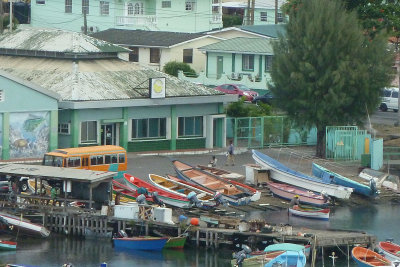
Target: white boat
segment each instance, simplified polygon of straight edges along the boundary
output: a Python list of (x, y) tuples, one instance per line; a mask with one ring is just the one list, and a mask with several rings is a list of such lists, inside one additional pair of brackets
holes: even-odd
[(50, 235), (50, 231), (43, 226), (38, 224), (31, 223), (31, 222), (25, 219), (12, 215), (2, 212), (0, 212), (0, 216), (1, 220), (10, 226), (11, 226), (18, 229), (27, 234), (35, 235), (39, 235), (43, 237), (47, 237)]
[(300, 172), (295, 171), (291, 169), (274, 159), (256, 150), (252, 150), (252, 156), (254, 160), (264, 168), (270, 171), (270, 178), (274, 180), (295, 186), (316, 192), (322, 193), (323, 192), (333, 197), (340, 199), (349, 199), (350, 196), (353, 190), (352, 188), (345, 187), (333, 184), (327, 183), (321, 180), (304, 174)]
[(327, 220), (329, 220), (330, 209), (327, 208), (323, 209), (318, 208), (314, 207), (308, 207), (306, 208), (299, 206), (296, 205), (290, 208), (289, 209), (289, 214), (296, 216), (312, 219)]

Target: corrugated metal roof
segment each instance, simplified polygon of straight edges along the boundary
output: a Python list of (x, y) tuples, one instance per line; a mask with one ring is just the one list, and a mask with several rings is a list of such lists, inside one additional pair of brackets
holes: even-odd
[(75, 63), (71, 60), (66, 60), (46, 58), (0, 56), (0, 68), (10, 74), (28, 81), (60, 95), (63, 101), (86, 101), (109, 100), (117, 100), (147, 98), (149, 97), (149, 78), (166, 77), (166, 97), (200, 96), (219, 95), (224, 94), (216, 90), (188, 82), (155, 70), (144, 68), (134, 63), (127, 62), (117, 59), (80, 60)]
[(123, 45), (139, 46), (154, 47), (168, 47), (184, 42), (201, 37), (206, 35), (199, 33), (190, 33), (176, 32), (154, 31), (135, 30), (113, 29), (109, 29), (104, 31), (94, 33), (90, 36), (109, 42), (116, 44)]
[(216, 43), (204, 46), (198, 49), (203, 50), (210, 52), (227, 52), (244, 53), (269, 54), (273, 55), (273, 49), (271, 44), (271, 40), (263, 38), (258, 38), (236, 37), (238, 38), (233, 38)]
[(4, 33), (0, 37), (0, 48), (11, 49), (35, 51), (43, 51), (67, 53), (111, 53), (126, 52), (129, 50), (107, 42), (93, 38), (82, 33), (73, 32), (56, 29), (28, 28)]
[(278, 38), (278, 33), (285, 35), (286, 33), (286, 24), (272, 24), (270, 25), (252, 25), (240, 26), (239, 28), (245, 31), (246, 31), (263, 35), (273, 38)]

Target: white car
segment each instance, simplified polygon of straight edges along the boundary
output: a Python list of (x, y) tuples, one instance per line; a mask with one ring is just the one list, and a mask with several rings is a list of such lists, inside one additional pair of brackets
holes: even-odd
[(393, 87), (389, 87), (391, 88), (386, 88), (383, 90), (383, 94), (382, 101), (379, 108), (384, 112), (388, 110), (388, 109), (392, 109), (394, 112), (398, 112), (399, 107), (398, 102), (399, 92), (399, 88)]

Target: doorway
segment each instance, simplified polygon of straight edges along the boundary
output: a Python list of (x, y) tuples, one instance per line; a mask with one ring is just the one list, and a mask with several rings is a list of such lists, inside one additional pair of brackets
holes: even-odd
[(217, 79), (221, 78), (223, 71), (223, 56), (217, 56)]
[(105, 124), (101, 125), (101, 145), (116, 145), (117, 143), (117, 128), (115, 123), (111, 124)]

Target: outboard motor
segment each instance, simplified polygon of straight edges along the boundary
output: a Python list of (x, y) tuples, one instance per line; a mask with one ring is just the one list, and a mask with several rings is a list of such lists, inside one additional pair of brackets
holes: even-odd
[(396, 261), (392, 262), (395, 267), (399, 267), (400, 265), (400, 261)]
[(224, 206), (228, 205), (228, 204), (227, 200), (224, 199), (222, 194), (219, 192), (218, 192), (213, 196), (215, 197), (213, 197), (217, 204), (218, 205), (224, 205)]
[(377, 188), (376, 187), (376, 183), (374, 179), (370, 179), (369, 184), (370, 187), (373, 192), (376, 192)]
[(128, 237), (128, 236), (124, 230), (120, 230), (119, 232), (118, 230), (118, 237), (121, 238)]
[(199, 208), (203, 207), (203, 206), (202, 202), (198, 199), (196, 193), (192, 191), (193, 192), (190, 192), (187, 196), (188, 200), (189, 198), (190, 204), (191, 205), (195, 204), (194, 205)]
[(163, 206), (164, 204), (164, 203), (158, 196), (158, 192), (153, 192), (152, 194), (152, 198), (154, 203), (160, 206)]
[(242, 245), (242, 250), (233, 255), (235, 259), (236, 257), (236, 265), (238, 266), (242, 266), (243, 261), (249, 256), (247, 255), (251, 253), (251, 248), (246, 245)]
[(325, 203), (331, 202), (329, 201), (331, 200), (329, 196), (325, 191), (321, 191), (321, 195), (323, 198)]
[(139, 204), (147, 204), (146, 200), (146, 196), (144, 194), (140, 194), (136, 199), (136, 202)]

